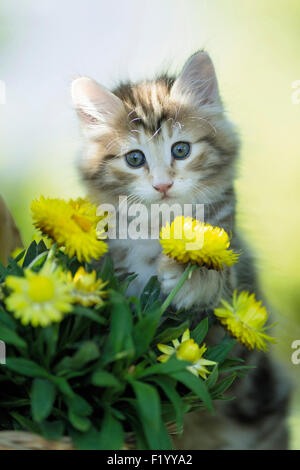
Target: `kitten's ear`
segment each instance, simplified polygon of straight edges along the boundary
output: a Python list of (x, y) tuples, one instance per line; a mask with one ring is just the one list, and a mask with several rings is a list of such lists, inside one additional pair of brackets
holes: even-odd
[(177, 100), (183, 98), (192, 104), (202, 105), (209, 104), (221, 105), (221, 102), (219, 93), (217, 80), (213, 64), (208, 54), (202, 51), (196, 53), (189, 58), (175, 82), (171, 90), (171, 98)]
[(122, 101), (115, 95), (106, 88), (95, 81), (87, 77), (81, 77), (74, 80), (72, 83), (71, 91), (73, 103), (83, 125), (88, 126), (99, 125), (107, 123), (113, 119), (119, 112), (125, 110)]

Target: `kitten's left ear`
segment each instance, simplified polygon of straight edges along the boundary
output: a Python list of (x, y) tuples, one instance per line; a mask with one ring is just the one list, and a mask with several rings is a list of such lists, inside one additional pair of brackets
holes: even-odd
[(76, 109), (83, 127), (93, 129), (93, 128), (98, 129), (104, 124), (108, 123), (120, 112), (124, 111), (124, 107), (120, 99), (106, 88), (95, 81), (87, 77), (81, 77), (74, 80), (72, 84), (71, 91), (73, 103)]
[(202, 51), (194, 54), (189, 58), (175, 82), (171, 90), (171, 99), (177, 100), (183, 98), (193, 105), (202, 105), (206, 104), (221, 105), (221, 103), (217, 80), (213, 64), (208, 54)]

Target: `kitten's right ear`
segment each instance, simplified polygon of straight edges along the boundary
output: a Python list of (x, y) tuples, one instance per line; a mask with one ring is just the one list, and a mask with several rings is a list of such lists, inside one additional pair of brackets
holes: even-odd
[(83, 126), (94, 127), (108, 124), (115, 116), (115, 115), (124, 110), (123, 102), (115, 95), (106, 88), (95, 81), (87, 77), (81, 77), (76, 79), (72, 82), (71, 91), (73, 103)]
[(213, 64), (208, 54), (202, 51), (199, 51), (191, 56), (186, 63), (178, 77), (175, 81), (171, 91), (171, 96), (174, 100), (179, 99), (183, 99), (193, 105), (215, 105), (220, 106), (221, 104), (217, 80)]

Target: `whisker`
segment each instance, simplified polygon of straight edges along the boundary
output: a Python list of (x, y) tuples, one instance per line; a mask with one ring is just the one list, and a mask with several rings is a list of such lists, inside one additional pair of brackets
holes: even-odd
[(130, 124), (135, 121), (139, 120), (143, 120), (141, 119), (143, 118), (137, 117), (133, 119), (128, 123)]

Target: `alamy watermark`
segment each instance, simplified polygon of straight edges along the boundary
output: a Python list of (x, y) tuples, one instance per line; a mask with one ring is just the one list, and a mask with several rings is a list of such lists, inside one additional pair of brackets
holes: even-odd
[[(146, 205), (141, 203), (130, 203), (129, 199), (125, 196), (120, 196), (117, 208), (112, 204), (101, 204), (97, 210), (97, 216), (101, 216), (102, 218), (97, 227), (97, 237), (104, 240), (107, 236), (110, 239), (119, 239), (123, 240), (128, 239), (136, 240), (141, 239), (159, 239), (161, 227), (169, 227), (171, 223), (177, 216), (192, 217), (204, 223), (204, 204), (183, 204), (175, 203), (170, 205), (166, 203)], [(182, 239), (184, 234), (185, 240), (191, 240), (187, 247), (188, 250), (198, 249), (202, 247), (204, 240), (204, 230), (193, 230), (192, 224), (187, 223), (183, 226), (179, 223), (173, 238)], [(169, 238), (168, 235), (164, 238)]]
[(300, 363), (300, 339), (298, 340), (294, 340), (292, 344), (291, 343), (291, 348), (296, 350), (292, 353), (291, 357), (291, 360), (294, 365), (299, 365)]
[(4, 341), (0, 340), (0, 365), (2, 364), (6, 364), (6, 346)]
[(291, 95), (291, 100), (293, 104), (300, 104), (300, 80), (295, 80), (291, 85), (292, 89), (294, 89), (294, 90)]

